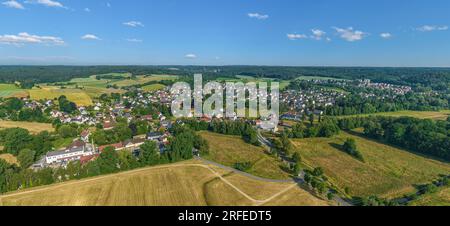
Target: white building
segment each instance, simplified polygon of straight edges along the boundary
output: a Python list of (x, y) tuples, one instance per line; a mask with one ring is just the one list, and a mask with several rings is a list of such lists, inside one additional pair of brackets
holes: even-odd
[(45, 159), (46, 164), (60, 163), (73, 161), (80, 160), (81, 157), (94, 155), (94, 151), (92, 147), (89, 145), (87, 145), (83, 142), (78, 142), (83, 145), (72, 145), (66, 149), (65, 150), (49, 152), (46, 156)]

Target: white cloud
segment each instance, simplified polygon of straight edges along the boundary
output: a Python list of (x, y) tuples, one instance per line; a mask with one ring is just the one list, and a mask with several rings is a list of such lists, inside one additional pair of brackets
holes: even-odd
[(347, 29), (335, 27), (333, 27), (338, 33), (342, 39), (343, 39), (350, 42), (359, 41), (361, 40), (368, 35), (367, 33), (357, 30), (355, 30), (351, 27), (347, 28)]
[(0, 35), (0, 44), (8, 44), (21, 46), (25, 44), (37, 44), (56, 45), (64, 45), (65, 43), (61, 38), (52, 36), (44, 36), (32, 35), (25, 32), (23, 32), (16, 35)]
[(100, 38), (95, 35), (91, 34), (87, 34), (83, 36), (82, 35), (81, 39), (88, 40), (101, 40)]
[(311, 37), (312, 38), (316, 40), (322, 40), (323, 36), (325, 36), (326, 32), (323, 31), (318, 29), (313, 29), (311, 30), (313, 34)]
[(139, 43), (144, 41), (140, 39), (130, 38), (132, 39), (127, 39), (128, 42), (136, 42)]
[(392, 34), (390, 33), (382, 33), (381, 32), (380, 37), (384, 39), (388, 39), (392, 37)]
[(27, 3), (34, 4), (38, 4), (43, 5), (49, 7), (61, 8), (68, 9), (63, 4), (57, 1), (51, 0), (28, 0), (24, 2)]
[(187, 54), (186, 53), (185, 58), (190, 59), (195, 59), (198, 57), (194, 54)]
[(73, 60), (76, 58), (69, 56), (47, 56), (37, 57), (19, 56), (8, 56), (3, 59), (8, 59), (20, 61), (36, 61), (40, 62), (53, 61), (64, 61)]
[(291, 40), (295, 40), (304, 39), (308, 38), (308, 36), (303, 34), (287, 34), (288, 39)]
[(422, 32), (438, 31), (441, 31), (448, 30), (448, 26), (444, 25), (445, 26), (429, 25), (425, 25), (423, 26), (415, 29)]
[(5, 5), (6, 7), (18, 9), (25, 9), (23, 5), (20, 3), (14, 0), (10, 0), (12, 1), (8, 1), (2, 2), (2, 5)]
[(144, 24), (138, 21), (130, 21), (128, 22), (124, 22), (123, 25), (133, 27), (144, 27)]
[(264, 20), (269, 18), (269, 15), (256, 13), (248, 13), (248, 17), (253, 18), (260, 20)]
[(88, 8), (85, 8), (84, 11), (86, 12), (90, 12), (92, 11)]

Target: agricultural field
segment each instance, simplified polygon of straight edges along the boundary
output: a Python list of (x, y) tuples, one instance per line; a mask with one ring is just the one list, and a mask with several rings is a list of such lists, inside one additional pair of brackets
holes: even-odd
[(200, 132), (199, 134), (208, 141), (210, 149), (208, 156), (203, 156), (204, 158), (233, 168), (235, 163), (251, 162), (251, 168), (246, 172), (248, 173), (265, 178), (276, 179), (285, 179), (289, 178), (289, 174), (283, 171), (281, 162), (265, 153), (266, 152), (264, 148), (245, 143), (239, 136), (230, 136), (208, 132)]
[(21, 89), (14, 84), (0, 84), (0, 96), (1, 98), (14, 97), (26, 97), (28, 96), (28, 92), (24, 89)]
[(135, 85), (144, 84), (148, 82), (170, 80), (174, 80), (178, 79), (178, 76), (164, 75), (154, 75), (148, 76), (140, 75), (133, 79), (131, 78), (124, 79), (110, 83), (112, 85), (116, 85), (119, 87), (123, 87)]
[(35, 134), (39, 133), (43, 131), (47, 131), (52, 132), (54, 131), (54, 129), (51, 124), (46, 123), (28, 122), (24, 122), (8, 121), (0, 120), (0, 129), (13, 128), (22, 128), (26, 129), (31, 133)]
[(77, 78), (73, 79), (68, 83), (73, 83), (79, 86), (85, 87), (85, 86), (89, 87), (106, 88), (109, 82), (114, 81), (112, 80), (102, 79), (98, 80), (96, 79), (96, 75), (94, 75), (87, 78)]
[(149, 85), (142, 87), (143, 90), (147, 92), (151, 92), (164, 89), (165, 87), (166, 89), (166, 86), (161, 84), (151, 84), (153, 85)]
[[(245, 178), (245, 187), (238, 182), (242, 179), (237, 177), (229, 181), (227, 177), (231, 174), (193, 161), (176, 164), (147, 168), (111, 175), (103, 176), (77, 181), (68, 182), (21, 191), (0, 196), (0, 205), (9, 206), (131, 206), (168, 206), (245, 205), (271, 205), (275, 200), (277, 205), (291, 204), (292, 200), (277, 200), (279, 196), (288, 196), (301, 194), (302, 199), (296, 199), (295, 205), (329, 205), (329, 203), (321, 200), (300, 189), (294, 184), (269, 184)], [(266, 191), (260, 191), (263, 185)]]
[[(14, 164), (19, 165), (18, 161), (16, 157), (10, 154), (0, 154), (0, 159), (2, 159), (9, 163), (10, 164)], [(2, 148), (3, 149), (2, 147), (0, 150), (0, 152)]]
[[(300, 153), (306, 166), (311, 167), (322, 167), (330, 180), (341, 189), (348, 188), (351, 196), (358, 196), (377, 195), (388, 198), (396, 198), (406, 193), (415, 191), (414, 185), (424, 183), (428, 183), (439, 177), (440, 174), (448, 174), (450, 171), (450, 164), (442, 162), (418, 155), (387, 145), (345, 132), (341, 132), (341, 134), (331, 138), (294, 139), (293, 143), (296, 151)], [(341, 147), (347, 138), (352, 138), (356, 140), (357, 147), (365, 159), (365, 162), (359, 161), (341, 150)]]
[(67, 97), (67, 99), (75, 103), (79, 106), (88, 106), (93, 104), (91, 97), (84, 91), (79, 89), (72, 89), (70, 88), (62, 89), (55, 86), (42, 86), (43, 87), (30, 89), (29, 91), (31, 99), (36, 100), (51, 100), (56, 99), (63, 95)]
[(409, 205), (414, 206), (450, 206), (450, 187), (446, 186), (448, 187), (440, 188), (436, 193), (428, 194), (421, 196), (416, 200), (412, 201)]
[(370, 114), (365, 114), (349, 116), (339, 116), (339, 118), (352, 117), (367, 117), (372, 115), (373, 116), (379, 116), (400, 117), (412, 117), (422, 119), (444, 120), (446, 120), (450, 115), (450, 110), (443, 110), (441, 111), (404, 111), (390, 112), (386, 112)]
[(83, 91), (92, 98), (97, 98), (101, 96), (103, 94), (108, 94), (117, 93), (122, 94), (126, 92), (126, 91), (122, 89), (106, 88), (96, 87), (90, 86), (86, 86), (81, 88), (82, 90)]

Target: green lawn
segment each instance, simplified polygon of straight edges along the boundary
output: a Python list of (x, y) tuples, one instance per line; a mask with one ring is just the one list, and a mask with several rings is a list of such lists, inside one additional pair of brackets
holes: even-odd
[(59, 138), (52, 142), (54, 147), (54, 148), (58, 150), (59, 149), (64, 148), (68, 146), (73, 142), (74, 138)]
[[(344, 132), (341, 132), (341, 134), (332, 138), (295, 139), (293, 142), (296, 151), (300, 153), (306, 165), (313, 167), (322, 167), (326, 174), (335, 185), (342, 189), (349, 187), (351, 195), (358, 196), (379, 195), (385, 197), (392, 198), (397, 197), (415, 190), (414, 185), (431, 182), (441, 174), (448, 174), (450, 171), (450, 164), (428, 158), (378, 142)], [(358, 150), (362, 153), (365, 162), (359, 161), (341, 150), (341, 147), (347, 138), (352, 138), (356, 140)]]

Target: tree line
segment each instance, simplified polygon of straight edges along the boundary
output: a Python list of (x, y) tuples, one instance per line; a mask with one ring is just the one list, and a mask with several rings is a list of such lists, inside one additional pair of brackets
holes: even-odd
[(448, 161), (450, 160), (450, 121), (445, 121), (425, 119), (419, 119), (408, 117), (402, 117), (398, 118), (378, 116), (371, 116), (369, 117), (355, 117), (339, 119), (338, 124), (341, 129), (348, 130), (363, 127), (364, 129), (364, 135), (374, 139), (380, 140), (384, 142), (404, 148), (408, 150), (444, 159)]
[(178, 122), (187, 125), (195, 131), (210, 131), (212, 132), (226, 135), (241, 136), (245, 142), (258, 146), (260, 145), (258, 140), (257, 133), (256, 129), (248, 122), (244, 120), (238, 120), (234, 121), (230, 120), (222, 120), (216, 119), (209, 122), (201, 121), (201, 120), (185, 118), (178, 120)]

